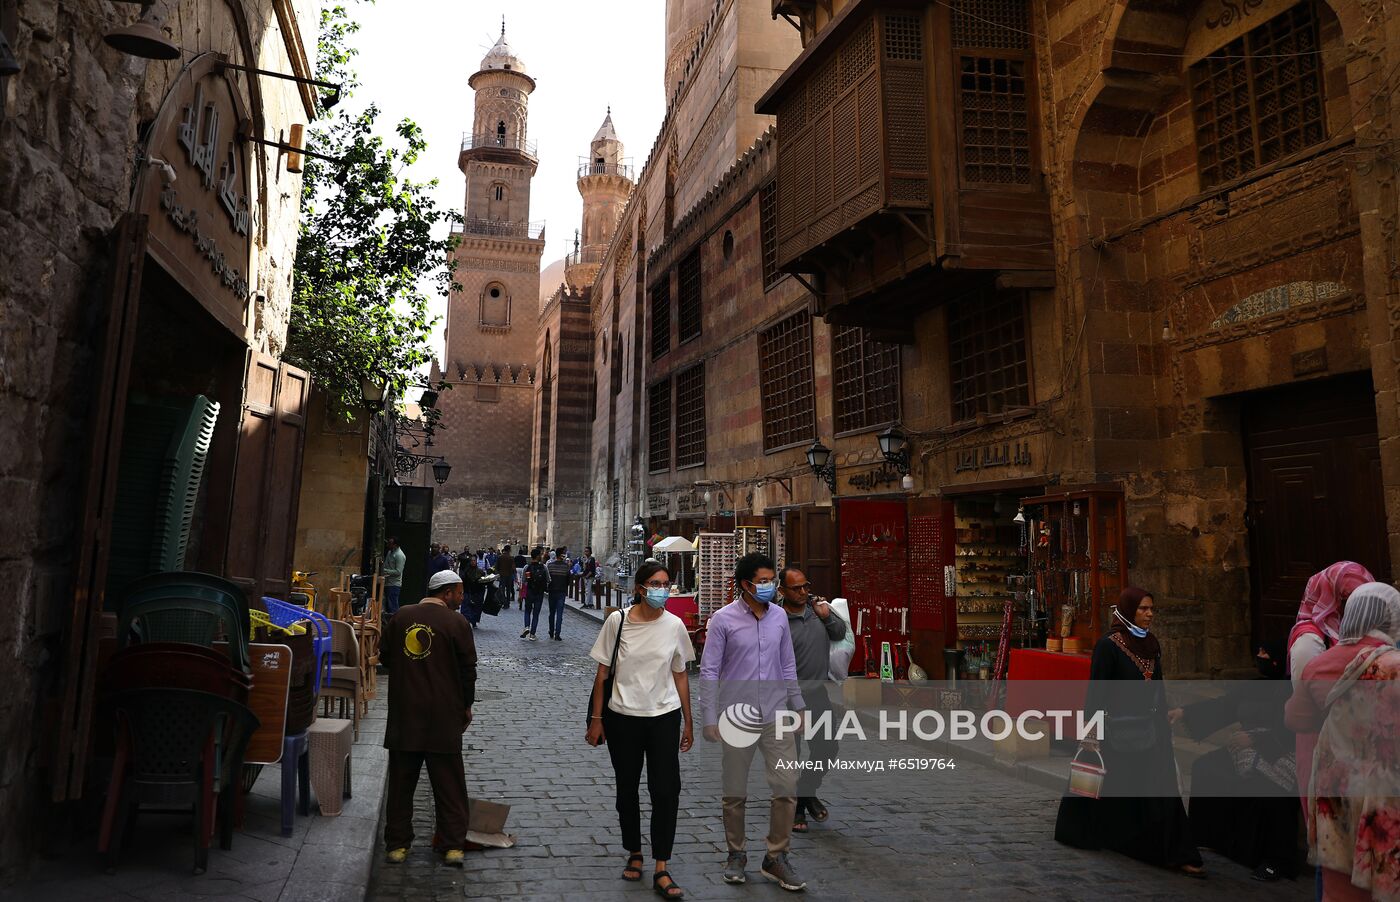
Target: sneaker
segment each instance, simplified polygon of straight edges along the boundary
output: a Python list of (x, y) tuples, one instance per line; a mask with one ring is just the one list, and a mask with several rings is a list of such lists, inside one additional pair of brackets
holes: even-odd
[(562, 636), (560, 635), (556, 635), (552, 638), (556, 641), (562, 641)]
[(766, 855), (761, 865), (761, 874), (765, 877), (776, 882), (782, 889), (793, 892), (805, 890), (806, 882), (801, 880), (789, 862), (787, 853), (783, 852), (776, 855)]
[(729, 852), (722, 876), (723, 881), (730, 884), (742, 884), (746, 882), (745, 868), (747, 863), (747, 855), (742, 852)]
[(528, 636), (529, 641), (537, 641), (537, 637), (534, 632), (530, 632)]
[(444, 865), (454, 867), (460, 868), (464, 866), (464, 851), (461, 849), (450, 849), (445, 852), (444, 857)]
[(530, 631), (527, 629), (521, 632), (519, 639), (526, 639), (530, 635)]
[(390, 864), (400, 864), (404, 862), (410, 850), (406, 847), (389, 850), (386, 855), (386, 862)]

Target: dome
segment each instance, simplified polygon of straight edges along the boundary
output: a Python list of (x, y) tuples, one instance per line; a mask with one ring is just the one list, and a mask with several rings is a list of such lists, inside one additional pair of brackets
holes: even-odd
[(480, 65), (480, 70), (509, 70), (526, 74), (525, 66), (522, 60), (513, 53), (505, 37), (505, 26), (503, 20), (501, 35), (496, 43), (483, 59)]
[(561, 258), (543, 269), (540, 278), (540, 302), (542, 306), (548, 302), (554, 294), (565, 282), (566, 258)]

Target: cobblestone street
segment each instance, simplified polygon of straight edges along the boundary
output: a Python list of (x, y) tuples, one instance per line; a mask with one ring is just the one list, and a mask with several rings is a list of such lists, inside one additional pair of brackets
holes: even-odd
[[(416, 843), (405, 866), (385, 866), (378, 848), (369, 898), (378, 902), (403, 899), (651, 899), (650, 878), (637, 886), (619, 880), (625, 854), (617, 843), (612, 776), (606, 752), (583, 744), (583, 711), (593, 666), (586, 657), (598, 626), (571, 608), (564, 621), (564, 642), (518, 640), (517, 609), (485, 620), (476, 637), (482, 661), (475, 721), (465, 736), (468, 785), (473, 796), (513, 805), (507, 829), (519, 838), (516, 848), (469, 853), (464, 871), (442, 867), (427, 846), (433, 830), (431, 798), (425, 774), (420, 783), (415, 818)], [(832, 812), (830, 820), (793, 839), (792, 859), (813, 897), (825, 899), (1104, 899), (1311, 899), (1312, 880), (1268, 886), (1250, 881), (1247, 871), (1206, 852), (1211, 878), (1201, 883), (1108, 853), (1082, 853), (1053, 842), (1054, 794), (975, 764), (959, 764), (958, 780), (978, 780), (978, 801), (948, 781), (947, 797), (869, 801), (849, 793), (850, 783), (823, 795)], [(682, 755), (684, 787), (672, 872), (692, 899), (778, 898), (790, 896), (758, 875), (768, 806), (749, 804), (749, 883), (739, 888), (722, 884), (718, 874), (724, 858), (717, 775), (701, 773), (699, 754)]]

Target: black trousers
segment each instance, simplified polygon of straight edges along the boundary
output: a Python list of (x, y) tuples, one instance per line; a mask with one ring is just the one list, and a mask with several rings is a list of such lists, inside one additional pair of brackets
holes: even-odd
[(637, 717), (618, 714), (605, 707), (603, 724), (606, 741), (616, 778), (616, 804), (624, 847), (629, 852), (641, 852), (641, 821), (639, 787), (643, 764), (647, 772), (647, 785), (652, 809), (651, 836), (652, 857), (657, 861), (670, 860), (674, 841), (681, 788), (679, 749), (682, 715), (680, 710), (653, 717)]
[[(838, 743), (834, 737), (840, 726), (843, 709), (831, 705), (829, 696), (823, 686), (804, 693), (804, 701), (807, 711), (814, 718), (830, 710), (832, 717), (829, 735), (833, 738), (827, 738), (827, 731), (818, 731), (810, 741), (801, 733), (797, 734), (806, 746), (808, 759), (825, 763), (838, 754)], [(824, 778), (825, 770), (802, 770), (799, 775), (797, 792), (799, 813), (805, 810), (804, 800), (816, 796)]]
[(436, 819), (436, 834), (443, 850), (463, 848), (469, 824), (468, 797), (461, 752), (448, 754), (390, 750), (386, 800), (385, 845), (388, 850), (409, 847), (414, 839), (412, 824), (414, 796), (422, 767), (426, 763), (434, 798)]

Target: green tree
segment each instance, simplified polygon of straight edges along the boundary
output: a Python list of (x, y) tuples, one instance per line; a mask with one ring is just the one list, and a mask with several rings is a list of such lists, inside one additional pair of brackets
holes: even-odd
[[(432, 237), (441, 224), (461, 220), (458, 213), (439, 209), (431, 196), (437, 181), (415, 182), (405, 173), (427, 148), (420, 128), (408, 118), (396, 124), (393, 144), (377, 133), (378, 107), (371, 105), (357, 113), (342, 108), (308, 128), (307, 149), (340, 160), (339, 164), (307, 157), (303, 178), (303, 206), (293, 283), (293, 298), (286, 359), (309, 371), (321, 388), (347, 412), (358, 408), (363, 380), (387, 386), (395, 397), (405, 397), (410, 386), (424, 381), (420, 371), (432, 356), (428, 340), (435, 321), (428, 313), (429, 292), (446, 295), (453, 286), (449, 251), (455, 239)], [(351, 66), (356, 51), (350, 41), (358, 27), (342, 4), (322, 11), (318, 47), (318, 78), (343, 84), (342, 96), (347, 98), (358, 84)]]

